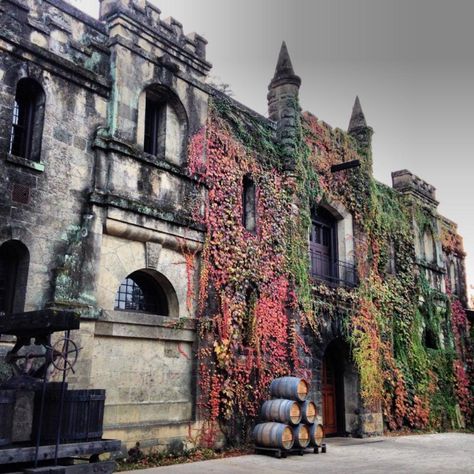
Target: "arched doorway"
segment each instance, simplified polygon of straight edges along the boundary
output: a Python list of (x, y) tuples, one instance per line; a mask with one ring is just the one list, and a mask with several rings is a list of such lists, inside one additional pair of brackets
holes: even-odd
[(350, 433), (353, 433), (358, 424), (359, 395), (358, 394), (358, 377), (357, 372), (351, 360), (349, 346), (340, 338), (334, 340), (328, 345), (324, 354), (322, 369), (322, 382), (321, 386), (322, 392), (323, 424), (324, 424), (325, 434), (345, 436)]

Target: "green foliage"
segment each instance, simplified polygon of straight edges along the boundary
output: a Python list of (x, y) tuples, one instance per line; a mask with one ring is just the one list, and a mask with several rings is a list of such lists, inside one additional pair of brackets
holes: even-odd
[[(305, 373), (303, 353), (306, 348), (298, 330), (308, 325), (317, 335), (324, 317), (342, 318), (347, 340), (360, 375), (361, 393), (367, 406), (382, 404), (386, 422), (390, 430), (408, 426), (415, 429), (441, 428), (459, 423), (459, 405), (465, 416), (470, 416), (467, 372), (461, 361), (465, 343), (462, 335), (466, 330), (462, 309), (452, 305), (447, 297), (431, 288), (416, 260), (414, 221), (420, 229), (435, 228), (433, 214), (420, 204), (373, 179), (370, 145), (358, 143), (343, 131), (332, 129), (309, 114), (300, 116), (297, 101), (288, 102), (297, 117), (282, 147), (275, 140), (276, 130), (269, 122), (218, 93), (211, 104), (208, 126), (191, 139), (189, 173), (206, 183), (209, 190), (208, 206), (204, 222), (207, 233), (202, 259), (199, 305), (199, 331), (201, 343), (199, 351), (200, 409), (209, 423), (204, 438), (213, 440), (216, 423), (232, 443), (244, 439), (273, 377), (292, 373)], [(308, 254), (308, 237), (312, 211), (321, 201), (340, 203), (354, 216), (355, 257), (360, 281), (358, 288), (350, 290), (317, 284), (311, 279)], [(249, 232), (242, 224), (242, 179), (250, 174), (258, 189), (257, 204), (258, 218), (257, 233)], [(331, 165), (356, 159), (362, 164), (358, 168), (331, 174)], [(442, 336), (433, 350), (425, 346), (426, 330)]]
[[(343, 138), (340, 131), (332, 129), (307, 113), (304, 118), (305, 138), (311, 153), (309, 161), (317, 171), (321, 199), (341, 203), (353, 214), (359, 238), (356, 247), (356, 257), (361, 284), (353, 293), (353, 309), (346, 318), (347, 338), (351, 345), (354, 359), (360, 374), (362, 396), (368, 405), (383, 402), (385, 418), (389, 427), (393, 429), (407, 425), (413, 428), (444, 428), (457, 425), (459, 421), (456, 406), (460, 404), (465, 416), (469, 417), (467, 379), (461, 362), (464, 343), (452, 328), (453, 313), (447, 296), (430, 287), (417, 263), (415, 255), (415, 222), (420, 232), (430, 229), (436, 237), (436, 217), (430, 209), (418, 202), (373, 179), (370, 147)], [(341, 161), (342, 156), (345, 162), (355, 157), (361, 161), (360, 168), (331, 174), (330, 166)], [(332, 290), (323, 291), (319, 288), (317, 294), (334, 308), (346, 304), (348, 298), (341, 298)], [(435, 350), (425, 346), (426, 331), (441, 337)], [(450, 241), (443, 248), (455, 248), (456, 238), (450, 235)], [(389, 272), (390, 263), (394, 255), (396, 272)], [(319, 303), (319, 308), (327, 308), (324, 303)], [(463, 323), (462, 313), (456, 318)], [(456, 366), (456, 378), (453, 370)]]

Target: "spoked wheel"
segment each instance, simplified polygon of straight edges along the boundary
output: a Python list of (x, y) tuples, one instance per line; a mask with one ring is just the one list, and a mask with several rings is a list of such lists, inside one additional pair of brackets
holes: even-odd
[(76, 343), (71, 339), (66, 337), (56, 341), (52, 347), (52, 366), (59, 371), (64, 372), (70, 370), (74, 373), (74, 367), (77, 361), (78, 357), (79, 349)]

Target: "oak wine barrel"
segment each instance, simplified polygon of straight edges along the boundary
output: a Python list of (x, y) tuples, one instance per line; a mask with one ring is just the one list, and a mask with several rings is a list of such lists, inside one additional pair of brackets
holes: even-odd
[(293, 428), (294, 446), (296, 448), (307, 448), (310, 443), (310, 430), (308, 426), (304, 424), (300, 424)]
[(317, 416), (317, 408), (314, 402), (309, 400), (306, 400), (301, 404), (302, 422), (311, 425), (315, 423)]
[(322, 425), (320, 424), (314, 424), (309, 427), (310, 435), (310, 443), (312, 446), (316, 446), (320, 447), (323, 443), (324, 439), (324, 430)]
[(268, 422), (266, 423), (261, 423), (256, 425), (253, 432), (253, 437), (256, 445), (264, 447), (277, 448), (288, 450), (292, 448), (294, 442), (293, 433), (290, 427), (286, 424), (273, 422)]
[(279, 398), (301, 401), (305, 400), (309, 390), (309, 385), (307, 381), (301, 378), (288, 376), (274, 379), (270, 385), (270, 392), (272, 397)]
[(15, 390), (5, 390), (1, 389), (0, 392), (0, 446), (8, 445), (12, 442), (12, 438), (13, 422), (14, 411), (16, 400), (16, 394)]
[(296, 401), (283, 399), (275, 399), (266, 401), (262, 406), (261, 413), (263, 419), (270, 421), (274, 421), (293, 425), (297, 425), (301, 422), (302, 416), (302, 412), (300, 407)]

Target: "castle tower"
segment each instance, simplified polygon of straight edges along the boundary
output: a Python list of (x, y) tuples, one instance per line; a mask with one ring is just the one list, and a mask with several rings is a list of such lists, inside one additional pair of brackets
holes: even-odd
[(268, 87), (269, 91), (267, 97), (269, 118), (277, 123), (277, 136), (283, 145), (285, 164), (285, 168), (288, 172), (294, 170), (295, 166), (294, 156), (296, 149), (298, 139), (297, 134), (300, 110), (298, 105), (299, 89), (301, 84), (301, 80), (294, 72), (287, 48), (286, 43), (283, 41), (280, 51), (276, 67), (274, 76)]
[(361, 150), (367, 153), (371, 151), (371, 141), (373, 133), (373, 129), (368, 126), (360, 103), (359, 97), (356, 96), (350, 120), (348, 129), (348, 133), (356, 140)]

